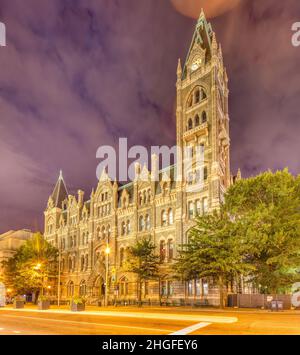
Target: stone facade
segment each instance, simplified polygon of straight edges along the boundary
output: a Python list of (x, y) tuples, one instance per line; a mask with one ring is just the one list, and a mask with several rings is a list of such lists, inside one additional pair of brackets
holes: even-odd
[[(78, 191), (78, 197), (68, 195), (66, 184), (61, 174), (50, 198), (45, 213), (45, 236), (48, 241), (59, 248), (60, 254), (62, 299), (77, 294), (87, 295), (91, 303), (95, 303), (103, 298), (105, 291), (106, 266), (108, 263), (109, 281), (109, 299), (128, 300), (137, 298), (135, 276), (126, 272), (123, 267), (128, 247), (143, 236), (151, 236), (163, 261), (161, 282), (150, 282), (143, 285), (143, 299), (148, 300), (158, 300), (160, 292), (162, 297), (172, 301), (188, 298), (195, 300), (207, 299), (214, 303), (214, 286), (206, 280), (195, 280), (185, 284), (175, 280), (170, 267), (176, 255), (178, 246), (186, 242), (188, 228), (192, 226), (195, 215), (208, 212), (218, 207), (223, 199), (224, 193), (231, 182), (229, 157), (230, 153), (228, 99), (228, 81), (223, 62), (221, 47), (217, 43), (215, 34), (202, 12), (198, 21), (186, 61), (183, 66), (179, 60), (177, 71), (177, 106), (176, 117), (178, 153), (184, 157), (183, 152), (188, 151), (192, 158), (192, 163), (188, 169), (184, 166), (185, 158), (177, 160), (177, 164), (159, 172), (159, 182), (152, 178), (158, 173), (136, 165), (136, 176), (133, 182), (123, 186), (110, 180), (104, 171), (95, 190), (86, 201), (82, 190)], [(204, 165), (199, 171), (193, 164), (194, 151), (199, 145), (204, 152)], [(104, 252), (109, 244), (110, 252), (108, 257)], [(175, 179), (179, 174), (183, 178)], [(201, 176), (202, 184), (198, 184)], [(158, 159), (153, 155), (152, 160)]]

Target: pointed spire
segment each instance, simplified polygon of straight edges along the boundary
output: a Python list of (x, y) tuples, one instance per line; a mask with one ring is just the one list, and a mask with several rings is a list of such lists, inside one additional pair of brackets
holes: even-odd
[(203, 21), (201, 20), (206, 20), (205, 14), (203, 8), (201, 8), (201, 10), (198, 21), (199, 22)]
[(236, 178), (236, 181), (240, 181), (242, 178), (241, 170), (239, 168), (238, 170)]
[(214, 51), (216, 52), (218, 48), (217, 39), (216, 41), (216, 36), (215, 32), (213, 32), (212, 41), (212, 47), (213, 51)]
[(53, 201), (55, 207), (61, 208), (62, 204), (63, 201), (68, 197), (68, 193), (66, 185), (63, 177), (62, 170), (60, 170), (59, 176), (52, 194), (51, 197)]
[(178, 61), (177, 72), (177, 76), (178, 78), (181, 77), (182, 73), (181, 59), (179, 57)]

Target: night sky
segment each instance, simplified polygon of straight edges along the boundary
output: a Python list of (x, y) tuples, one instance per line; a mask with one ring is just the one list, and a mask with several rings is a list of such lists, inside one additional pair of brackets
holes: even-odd
[(97, 148), (106, 144), (115, 145), (120, 137), (128, 137), (130, 145), (175, 145), (175, 89), (177, 61), (180, 56), (184, 61), (192, 36), (196, 20), (202, 5), (208, 14), (222, 47), (229, 78), (231, 131), (231, 161), (233, 174), (240, 166), (244, 177), (269, 169), (280, 169), (288, 166), (293, 173), (300, 173), (300, 83), (299, 79), (300, 49), (291, 46), (292, 23), (300, 21), (300, 0), (66, 0), (0, 0), (0, 21), (6, 24), (7, 46), (0, 49), (0, 232), (22, 228), (42, 228), (45, 205), (62, 168), (69, 192), (75, 192), (79, 188), (85, 189), (88, 199), (92, 188), (96, 186)]

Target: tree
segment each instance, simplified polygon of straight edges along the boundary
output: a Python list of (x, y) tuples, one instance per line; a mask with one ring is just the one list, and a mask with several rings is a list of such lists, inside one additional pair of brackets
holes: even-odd
[(225, 207), (234, 219), (241, 222), (239, 233), (240, 237), (248, 246), (247, 260), (255, 267), (251, 281), (264, 292), (272, 293), (287, 292), (295, 282), (299, 280), (300, 250), (300, 176), (295, 177), (287, 169), (274, 173), (266, 172), (255, 177), (239, 181), (227, 191)]
[(37, 293), (41, 292), (43, 294), (45, 280), (56, 277), (56, 267), (57, 249), (47, 242), (40, 233), (35, 233), (31, 239), (27, 240), (25, 244), (19, 248), (15, 255), (3, 263), (4, 269), (4, 277), (6, 286), (12, 288), (16, 293), (24, 293), (33, 292)]
[(159, 267), (160, 261), (159, 256), (155, 254), (156, 249), (155, 245), (151, 242), (151, 237), (146, 237), (136, 241), (135, 245), (129, 248), (129, 257), (125, 267), (129, 272), (136, 273), (137, 279), (138, 303), (140, 307), (142, 303), (142, 282), (144, 282), (153, 279), (158, 278), (159, 274)]
[(225, 299), (224, 294), (224, 290), (226, 285), (232, 278), (237, 279), (240, 275), (249, 273), (252, 268), (250, 264), (245, 261), (245, 255), (247, 246), (239, 241), (237, 224), (231, 219), (229, 215), (222, 207), (220, 211), (214, 211), (213, 213), (197, 217), (195, 221), (196, 225), (188, 232), (188, 244), (184, 245), (179, 252), (179, 257), (174, 266), (175, 270), (185, 281), (207, 277), (212, 279), (218, 284), (220, 303), (220, 307), (223, 308)]

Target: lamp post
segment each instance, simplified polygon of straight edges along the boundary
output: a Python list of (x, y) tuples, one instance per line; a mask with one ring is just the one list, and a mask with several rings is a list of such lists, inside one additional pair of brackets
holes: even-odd
[(105, 250), (106, 256), (106, 273), (105, 290), (105, 306), (108, 306), (108, 286), (109, 270), (109, 255), (111, 251), (109, 246), (107, 243), (107, 246)]

